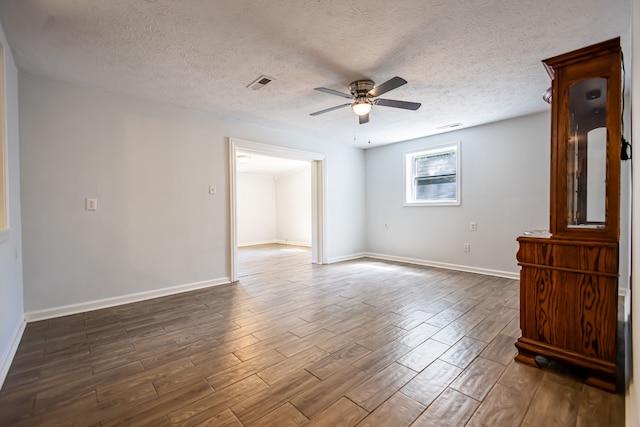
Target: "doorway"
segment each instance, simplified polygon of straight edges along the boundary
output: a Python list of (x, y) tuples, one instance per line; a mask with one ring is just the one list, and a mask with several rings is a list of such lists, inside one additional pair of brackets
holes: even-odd
[(229, 138), (230, 201), (230, 275), (231, 281), (238, 281), (238, 249), (237, 172), (236, 160), (238, 152), (295, 160), (309, 161), (311, 165), (311, 220), (312, 224), (311, 243), (311, 255), (312, 263), (319, 264), (326, 264), (326, 256), (324, 252), (325, 238), (326, 176), (325, 170), (326, 168), (325, 155), (316, 153), (232, 138)]

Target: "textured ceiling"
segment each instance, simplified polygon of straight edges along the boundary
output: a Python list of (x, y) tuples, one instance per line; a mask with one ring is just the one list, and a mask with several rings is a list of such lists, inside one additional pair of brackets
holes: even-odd
[[(467, 127), (548, 109), (540, 95), (550, 84), (540, 60), (621, 35), (624, 51), (629, 51), (630, 0), (397, 0), (342, 1), (338, 0), (0, 0), (0, 17), (19, 68), (26, 72), (177, 105), (364, 148), (434, 134), (440, 126), (459, 122)], [(375, 105), (368, 125), (357, 125), (357, 117), (347, 108), (312, 117), (308, 113), (344, 103), (345, 99), (312, 90), (319, 85), (347, 93), (349, 82), (367, 77), (379, 84), (397, 75), (409, 80), (408, 84), (385, 94), (384, 98), (421, 102), (423, 107), (414, 112)], [(275, 80), (257, 92), (245, 87), (263, 74)]]

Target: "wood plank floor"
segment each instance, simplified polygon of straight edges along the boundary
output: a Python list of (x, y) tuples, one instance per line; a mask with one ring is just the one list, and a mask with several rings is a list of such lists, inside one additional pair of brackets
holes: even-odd
[(324, 266), (312, 266), (308, 249), (275, 245), (239, 249), (241, 280), (237, 283), (45, 321), (28, 324), (0, 396), (0, 426), (8, 426), (342, 426), (578, 426), (624, 426), (624, 397), (584, 385), (577, 374), (554, 364), (543, 370), (513, 362), (515, 341), (519, 334), (519, 285), (517, 281), (479, 275), (363, 259)]

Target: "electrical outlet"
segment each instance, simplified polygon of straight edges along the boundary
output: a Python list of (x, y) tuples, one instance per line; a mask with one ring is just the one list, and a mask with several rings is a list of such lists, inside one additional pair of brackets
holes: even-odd
[(475, 222), (470, 222), (470, 231), (477, 231), (477, 223)]
[(470, 251), (470, 243), (463, 243), (463, 250), (465, 253), (469, 253)]
[(97, 209), (97, 198), (86, 198), (85, 201), (85, 209), (88, 211), (96, 211)]
[(389, 229), (389, 227), (387, 223), (384, 224), (384, 229)]

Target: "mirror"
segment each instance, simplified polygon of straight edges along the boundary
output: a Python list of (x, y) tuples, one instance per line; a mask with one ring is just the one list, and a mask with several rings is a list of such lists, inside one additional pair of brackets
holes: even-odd
[(592, 78), (580, 81), (570, 86), (569, 93), (569, 128), (567, 146), (567, 224), (569, 228), (605, 228), (606, 196), (606, 160), (607, 149), (606, 108), (607, 78)]

